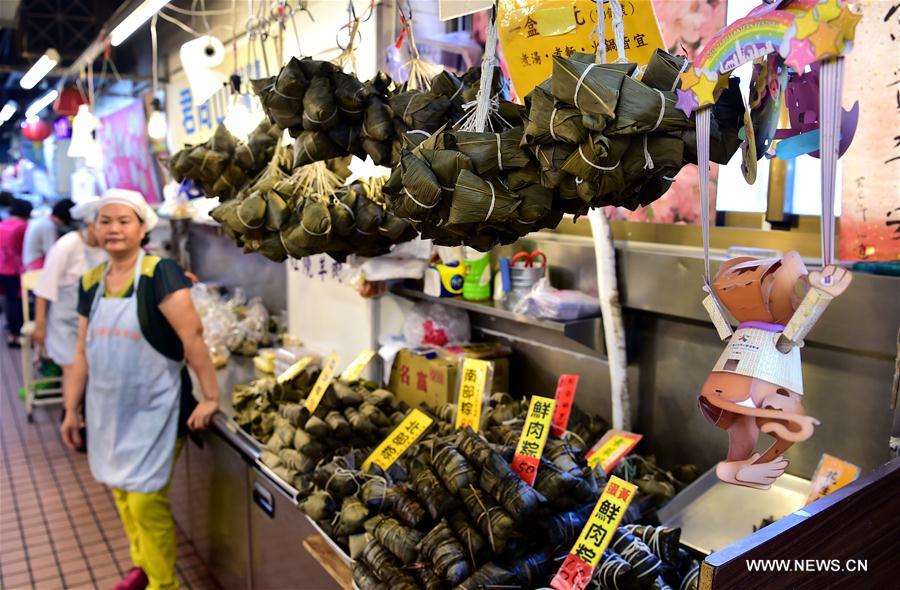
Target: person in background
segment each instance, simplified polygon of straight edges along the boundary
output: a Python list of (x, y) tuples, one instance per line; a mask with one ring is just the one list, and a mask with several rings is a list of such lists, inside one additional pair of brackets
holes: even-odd
[(43, 268), (45, 257), (54, 243), (71, 228), (72, 222), (71, 210), (75, 203), (69, 199), (63, 199), (54, 204), (51, 214), (30, 221), (25, 234), (23, 252), (23, 263), (26, 270), (37, 270)]
[(4, 297), (4, 312), (6, 316), (7, 330), (7, 343), (10, 347), (18, 348), (20, 331), (23, 324), (23, 317), (20, 276), (24, 270), (22, 256), (24, 236), (32, 208), (30, 203), (22, 199), (12, 198), (8, 204), (9, 217), (0, 222), (0, 287), (3, 291)]
[[(176, 544), (175, 527), (167, 494), (175, 460), (188, 430), (208, 427), (219, 405), (219, 388), (211, 358), (202, 337), (202, 324), (191, 299), (189, 280), (174, 261), (144, 254), (142, 244), (158, 219), (139, 193), (111, 188), (95, 205), (94, 230), (110, 261), (87, 271), (80, 281), (78, 301), (79, 333), (71, 368), (64, 384), (65, 417), (60, 429), (65, 444), (75, 450), (81, 443), (81, 404), (88, 430), (87, 451), (91, 472), (98, 481), (110, 486), (128, 539), (134, 567), (113, 590), (165, 590), (179, 587), (175, 573)], [(185, 361), (196, 374), (205, 400), (195, 403)]]
[(100, 246), (96, 236), (93, 212), (98, 197), (71, 208), (72, 218), (87, 221), (86, 225), (64, 235), (51, 246), (44, 260), (44, 265), (34, 290), (36, 296), (35, 313), (35, 328), (31, 338), (35, 344), (44, 348), (50, 359), (62, 368), (64, 381), (70, 371), (78, 334), (78, 319), (77, 304), (80, 279), (85, 272), (107, 260), (107, 254)]

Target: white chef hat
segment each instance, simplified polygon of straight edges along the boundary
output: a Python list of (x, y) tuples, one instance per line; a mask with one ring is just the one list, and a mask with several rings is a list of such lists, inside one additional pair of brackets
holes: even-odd
[(93, 222), (96, 215), (96, 204), (100, 201), (100, 196), (91, 196), (80, 199), (70, 211), (71, 216), (75, 219), (85, 222)]
[(142, 195), (136, 191), (125, 189), (113, 188), (105, 191), (101, 197), (92, 205), (94, 219), (98, 215), (101, 208), (109, 204), (120, 204), (132, 208), (143, 223), (146, 231), (150, 231), (158, 224), (158, 216), (151, 206), (147, 203)]

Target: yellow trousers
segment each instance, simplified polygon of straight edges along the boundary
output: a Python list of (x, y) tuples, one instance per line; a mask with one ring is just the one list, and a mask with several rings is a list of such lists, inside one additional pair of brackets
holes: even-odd
[[(130, 543), (130, 555), (134, 566), (142, 568), (148, 578), (147, 590), (174, 590), (179, 588), (175, 567), (176, 557), (176, 533), (168, 493), (171, 482), (171, 475), (169, 481), (161, 490), (148, 493), (128, 491), (112, 487), (113, 496), (126, 534)], [(180, 437), (176, 442), (174, 463), (178, 458), (184, 443), (184, 437)]]

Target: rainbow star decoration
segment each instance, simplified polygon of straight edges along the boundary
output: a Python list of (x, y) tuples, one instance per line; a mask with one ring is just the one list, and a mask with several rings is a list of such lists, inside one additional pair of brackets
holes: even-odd
[(817, 4), (815, 9), (819, 19), (821, 21), (829, 22), (839, 17), (843, 7), (840, 0), (823, 0)]
[(805, 70), (805, 67), (816, 60), (816, 56), (808, 39), (802, 40), (793, 39), (791, 42), (791, 48), (790, 53), (785, 62), (800, 74)]
[(691, 114), (699, 105), (696, 95), (690, 90), (686, 90), (678, 89), (677, 91), (678, 98), (676, 102), (676, 109), (680, 110), (684, 113), (686, 117), (690, 117)]
[(831, 25), (826, 22), (822, 22), (818, 28), (808, 39), (814, 47), (816, 59), (820, 59), (826, 56), (833, 56), (840, 55), (843, 48), (842, 32), (840, 28)]
[(863, 14), (850, 9), (849, 5), (845, 5), (842, 10), (840, 16), (831, 23), (834, 27), (840, 28), (844, 41), (853, 41), (855, 38), (855, 30)]

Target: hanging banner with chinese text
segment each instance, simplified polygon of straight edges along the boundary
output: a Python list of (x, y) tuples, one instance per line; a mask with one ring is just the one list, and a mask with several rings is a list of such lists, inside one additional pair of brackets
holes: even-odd
[[(553, 55), (571, 56), (574, 52), (595, 53), (597, 45), (597, 3), (593, 0), (499, 0), (498, 19), (499, 39), (507, 59), (511, 76), (518, 96), (523, 97), (552, 74)], [(643, 66), (647, 64), (656, 49), (665, 47), (651, 0), (623, 0), (624, 46), (628, 60)], [(609, 5), (604, 2), (605, 18), (605, 35), (608, 63), (618, 59), (613, 36), (612, 17)]]

